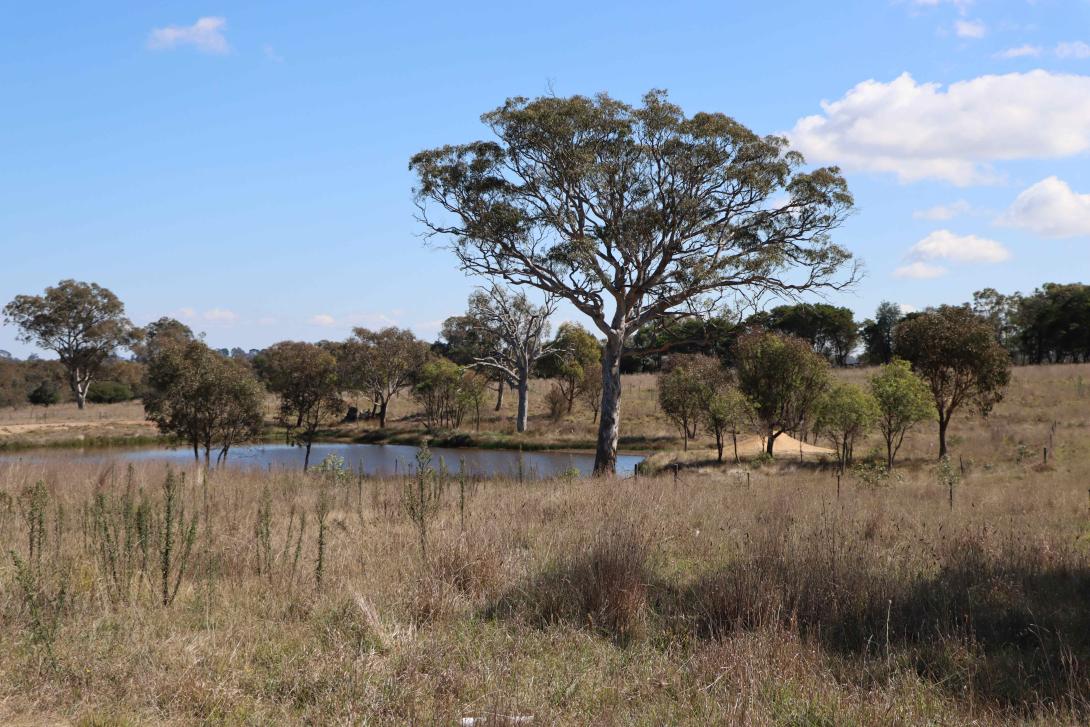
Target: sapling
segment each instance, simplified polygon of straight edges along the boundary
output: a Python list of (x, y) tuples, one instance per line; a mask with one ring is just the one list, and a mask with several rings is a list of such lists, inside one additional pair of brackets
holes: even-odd
[(160, 543), (161, 598), (162, 606), (169, 606), (177, 596), (196, 537), (198, 516), (194, 514), (187, 525), (182, 500), (182, 484), (185, 478), (176, 478), (172, 470), (168, 470), (164, 485), (163, 514), (161, 524), (162, 537)]
[(415, 479), (407, 479), (402, 500), (404, 510), (418, 531), (422, 559), (427, 560), (427, 535), (428, 521), (437, 513), (439, 504), (438, 489), (433, 483), (435, 473), (431, 466), (431, 454), (426, 444), (422, 444), (416, 456), (416, 468)]
[(324, 482), (320, 485), (316, 507), (316, 516), (318, 523), (317, 559), (315, 565), (315, 573), (317, 590), (322, 591), (324, 573), (326, 542), (326, 519), (328, 515), (330, 502), (328, 490)]

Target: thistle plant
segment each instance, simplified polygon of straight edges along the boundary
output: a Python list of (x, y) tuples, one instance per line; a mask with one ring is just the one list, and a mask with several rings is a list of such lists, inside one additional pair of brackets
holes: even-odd
[(405, 488), (402, 499), (402, 505), (406, 514), (417, 529), (419, 539), (422, 561), (427, 559), (427, 534), (429, 521), (437, 514), (439, 506), (439, 489), (436, 483), (436, 474), (431, 465), (432, 457), (427, 445), (423, 443), (417, 452), (415, 477), (406, 480)]
[(322, 591), (324, 573), (327, 530), (326, 523), (330, 505), (329, 494), (327, 487), (324, 483), (320, 486), (316, 507), (316, 516), (318, 523), (318, 537), (317, 546), (318, 550), (315, 565), (315, 573), (317, 591)]
[(187, 526), (182, 498), (182, 485), (185, 479), (175, 477), (173, 471), (168, 469), (163, 489), (164, 493), (162, 515), (160, 525), (161, 538), (159, 544), (159, 552), (161, 583), (161, 601), (163, 606), (169, 606), (175, 599), (183, 579), (196, 537), (198, 516), (194, 513)]
[(28, 563), (40, 579), (42, 554), (45, 544), (45, 513), (48, 506), (49, 495), (43, 482), (39, 480), (35, 485), (24, 490), (18, 500), (21, 514), (27, 527), (28, 539)]

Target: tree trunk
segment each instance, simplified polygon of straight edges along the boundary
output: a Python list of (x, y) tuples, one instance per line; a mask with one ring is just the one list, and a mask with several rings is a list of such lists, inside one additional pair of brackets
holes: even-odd
[(378, 414), (379, 418), (379, 427), (383, 430), (386, 426), (387, 413), (389, 400), (384, 398), (379, 405), (379, 410)]
[(602, 378), (603, 382), (594, 470), (595, 476), (613, 476), (616, 470), (617, 447), (619, 435), (621, 385), (620, 362), (624, 335), (618, 334), (608, 340), (602, 357)]
[(500, 378), (497, 383), (497, 397), (495, 407), (495, 411), (499, 412), (502, 406), (504, 390), (504, 379)]
[(734, 459), (734, 463), (737, 464), (740, 462), (738, 450), (737, 431), (732, 430), (732, 436)]
[(529, 371), (520, 372), (518, 384), (518, 402), (516, 428), (517, 432), (521, 433), (527, 431), (528, 415), (528, 381)]
[(947, 429), (949, 422), (949, 416), (945, 416), (940, 413), (939, 418), (939, 458), (940, 460), (947, 455), (947, 443), (946, 439)]
[(893, 460), (894, 456), (893, 451), (893, 436), (891, 435), (886, 437), (887, 451), (887, 471), (892, 471), (893, 467)]
[(774, 447), (775, 435), (770, 431), (767, 436), (766, 443), (766, 453), (771, 457), (775, 456), (773, 451)]
[(311, 450), (312, 443), (308, 440), (305, 446), (304, 468), (304, 472), (307, 472), (309, 467), (309, 461)]
[(79, 410), (83, 410), (85, 407), (88, 384), (81, 381), (81, 372), (78, 368), (69, 373), (69, 377), (70, 387), (75, 398)]

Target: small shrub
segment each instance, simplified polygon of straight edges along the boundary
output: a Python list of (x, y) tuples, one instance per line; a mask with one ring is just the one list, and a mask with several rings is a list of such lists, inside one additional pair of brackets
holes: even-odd
[(31, 404), (46, 407), (53, 405), (59, 402), (60, 398), (60, 393), (58, 387), (52, 381), (44, 380), (28, 394), (28, 400)]
[(650, 537), (633, 526), (605, 526), (592, 538), (564, 556), (528, 584), (510, 589), (488, 612), (493, 615), (523, 617), (541, 628), (562, 621), (588, 627), (622, 644), (638, 639), (646, 633), (649, 617), (648, 597)]
[(110, 381), (102, 381), (100, 382), (93, 382), (89, 387), (87, 393), (87, 400), (93, 403), (115, 403), (132, 400), (134, 398), (134, 394), (130, 386), (122, 382)]
[(555, 384), (546, 394), (546, 403), (550, 420), (554, 422), (559, 422), (567, 412), (568, 406), (568, 399), (561, 387)]
[(318, 466), (316, 470), (332, 484), (344, 484), (352, 474), (345, 464), (344, 458), (330, 452), (322, 461)]

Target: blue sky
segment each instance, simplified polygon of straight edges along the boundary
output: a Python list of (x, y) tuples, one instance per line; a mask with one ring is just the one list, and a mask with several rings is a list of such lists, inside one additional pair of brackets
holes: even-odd
[[(837, 238), (865, 262), (867, 276), (854, 290), (831, 299), (867, 316), (883, 298), (914, 307), (967, 300), (980, 287), (1027, 291), (1044, 282), (1090, 279), (1090, 0), (863, 0), (857, 2), (573, 3), (158, 3), (23, 3), (8, 9), (0, 29), (0, 303), (69, 277), (101, 283), (118, 293), (137, 324), (168, 314), (186, 321), (216, 346), (260, 347), (281, 339), (342, 338), (355, 325), (398, 324), (432, 339), (442, 318), (460, 312), (474, 283), (459, 273), (449, 252), (424, 246), (413, 213), (407, 159), (419, 149), (483, 137), (478, 117), (510, 96), (606, 92), (633, 103), (649, 88), (664, 88), (688, 111), (722, 111), (762, 133), (787, 133), (812, 162), (842, 164), (859, 207)], [(11, 327), (0, 327), (0, 349), (29, 354)]]

